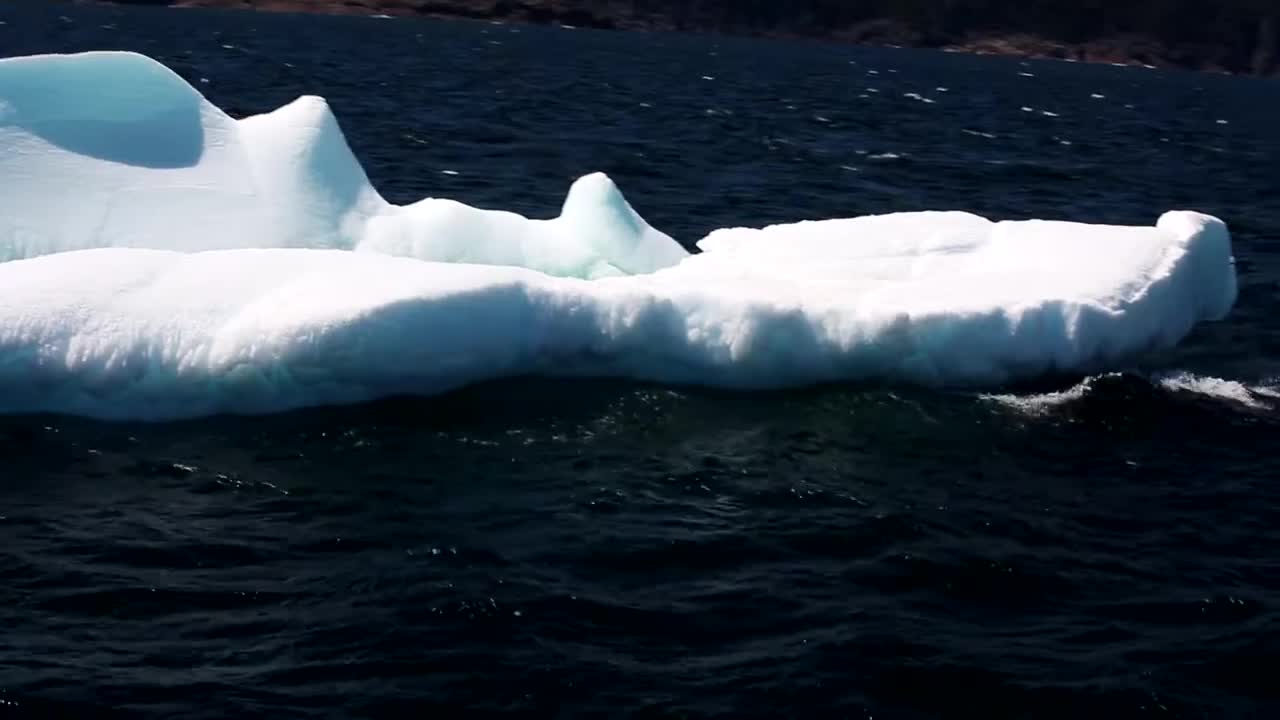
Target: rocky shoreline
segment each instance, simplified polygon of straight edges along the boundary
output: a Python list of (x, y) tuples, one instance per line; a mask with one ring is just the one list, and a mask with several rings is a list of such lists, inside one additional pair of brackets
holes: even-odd
[(1280, 72), (1280, 24), (1274, 16), (1261, 19), (1255, 45), (1248, 53), (1229, 41), (1170, 42), (1140, 31), (1113, 31), (1070, 40), (1055, 39), (1042, 33), (1007, 29), (955, 28), (943, 31), (898, 17), (872, 19), (837, 27), (815, 23), (803, 24), (786, 17), (763, 23), (742, 23), (703, 11), (699, 16), (668, 9), (661, 3), (625, 0), (586, 3), (581, 0), (87, 0), (125, 4), (291, 12), (455, 18), (623, 30), (675, 30), (764, 37), (805, 38), (883, 46), (930, 48), (959, 52), (1199, 70), (1211, 72), (1274, 75)]

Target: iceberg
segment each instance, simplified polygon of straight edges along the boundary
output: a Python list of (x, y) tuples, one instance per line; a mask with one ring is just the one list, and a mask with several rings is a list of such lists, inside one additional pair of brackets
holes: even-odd
[(693, 254), (643, 221), (604, 174), (589, 175), (573, 185), (559, 217), (542, 221), (436, 198), (398, 208), (374, 191), (323, 100), (305, 97), (269, 114), (233, 121), (160, 63), (124, 52), (0, 60), (0, 358), (0, 413), (57, 412), (111, 419), (165, 420), (225, 413), (263, 413), (406, 394), (433, 394), (484, 380), (520, 375), (602, 376), (741, 389), (781, 388), (840, 381), (880, 381), (988, 389), (1050, 373), (1103, 372), (1150, 350), (1174, 346), (1198, 323), (1224, 318), (1237, 298), (1230, 232), (1218, 218), (1189, 211), (1167, 212), (1148, 228), (1037, 220), (996, 222), (964, 212), (918, 212), (717, 230), (698, 242)]
[(516, 265), (554, 274), (588, 277), (644, 273), (679, 262), (688, 254), (676, 241), (649, 226), (630, 206), (614, 184), (602, 173), (585, 177), (573, 184), (559, 218), (535, 221), (510, 212), (476, 209), (450, 200), (429, 198), (405, 207), (388, 204), (372, 186), (324, 99), (306, 96), (272, 112), (235, 121), (172, 71), (148, 57), (126, 52), (81, 53), (0, 59), (0, 176), (5, 182), (0, 201), (0, 261), (28, 258), (52, 252), (105, 247), (194, 250), (285, 247), (327, 248), (409, 255), (424, 260)]

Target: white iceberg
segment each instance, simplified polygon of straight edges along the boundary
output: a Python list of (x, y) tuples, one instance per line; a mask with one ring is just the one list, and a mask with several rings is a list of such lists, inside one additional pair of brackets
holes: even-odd
[(235, 121), (170, 70), (145, 56), (119, 51), (0, 59), (0, 238), (0, 261), (28, 258), (52, 252), (104, 247), (194, 250), (281, 247), (333, 248), (409, 255), (426, 260), (516, 265), (555, 274), (591, 277), (649, 272), (681, 261), (688, 253), (671, 238), (649, 227), (604, 174), (584, 177), (571, 187), (560, 218), (533, 221), (513, 213), (478, 209), (449, 200), (429, 198), (405, 207), (389, 204), (373, 189), (324, 99), (309, 95), (270, 113)]
[(865, 380), (990, 387), (1047, 373), (1104, 371), (1147, 350), (1175, 345), (1199, 322), (1223, 318), (1236, 300), (1236, 278), (1229, 232), (1220, 220), (1193, 212), (1168, 212), (1149, 228), (1038, 221), (994, 223), (967, 213), (911, 213), (715, 231), (691, 255), (643, 221), (602, 174), (575, 183), (559, 219), (540, 221), (437, 199), (395, 208), (373, 191), (322, 100), (305, 98), (267, 115), (233, 121), (165, 68), (139, 55), (97, 54), (0, 60), (0, 260), (0, 351), (0, 412), (66, 412), (106, 418), (167, 419), (221, 413), (253, 413), (443, 391), (486, 379), (525, 374), (597, 375), (747, 389)]

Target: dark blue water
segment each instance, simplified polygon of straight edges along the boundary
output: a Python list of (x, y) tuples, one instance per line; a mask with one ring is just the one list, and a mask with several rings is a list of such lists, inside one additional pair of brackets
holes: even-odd
[[(572, 178), (607, 170), (652, 224), (690, 243), (715, 227), (900, 210), (958, 208), (992, 215), (1149, 224), (1165, 209), (1190, 208), (1222, 216), (1234, 232), (1242, 292), (1230, 319), (1200, 328), (1183, 346), (1124, 374), (1092, 378), (1055, 400), (1032, 394), (1071, 387), (1080, 377), (1010, 391), (1012, 398), (852, 385), (750, 395), (610, 382), (511, 380), (433, 398), (258, 417), (154, 425), (98, 423), (55, 416), (0, 418), (0, 716), (263, 717), (487, 716), (497, 711), (530, 717), (1275, 718), (1280, 704), (1280, 462), (1278, 458), (1280, 358), (1280, 84), (1255, 79), (824, 45), (448, 23), (0, 3), (0, 54), (126, 48), (163, 60), (234, 115), (266, 111), (305, 93), (326, 95), (375, 184), (395, 202), (435, 195), (550, 217)], [(1194, 374), (1182, 384), (1157, 381), (1170, 370)]]

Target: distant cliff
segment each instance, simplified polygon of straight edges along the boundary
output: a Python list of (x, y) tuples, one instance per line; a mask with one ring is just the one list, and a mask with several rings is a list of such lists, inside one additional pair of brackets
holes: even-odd
[(1136, 63), (1241, 73), (1274, 74), (1280, 71), (1280, 0), (793, 0), (784, 3), (777, 0), (110, 0), (118, 3), (273, 10), (460, 17), (618, 29), (667, 29), (763, 36), (802, 36), (871, 44), (954, 49), (974, 52), (1077, 59), (1087, 61)]

